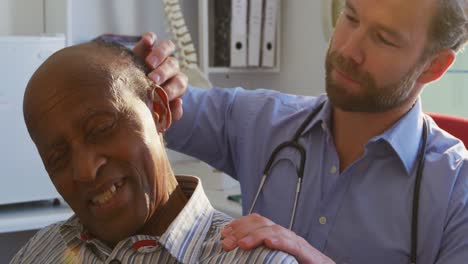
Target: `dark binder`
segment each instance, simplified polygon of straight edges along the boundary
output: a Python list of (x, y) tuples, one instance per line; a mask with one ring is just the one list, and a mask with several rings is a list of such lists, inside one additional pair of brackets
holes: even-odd
[(231, 0), (213, 0), (214, 6), (214, 12), (213, 16), (214, 28), (214, 66), (219, 67), (229, 67), (230, 63), (230, 47), (231, 7)]

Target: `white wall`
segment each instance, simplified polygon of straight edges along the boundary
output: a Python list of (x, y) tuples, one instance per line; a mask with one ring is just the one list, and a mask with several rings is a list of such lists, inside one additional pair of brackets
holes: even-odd
[(11, 34), (12, 25), (11, 12), (11, 5), (13, 1), (13, 0), (8, 1), (4, 0), (0, 2), (0, 34), (3, 35)]
[[(146, 31), (154, 31), (161, 37), (168, 37), (165, 27), (164, 17), (161, 1), (149, 0), (127, 1), (129, 0), (102, 0), (98, 1), (92, 0), (71, 0), (72, 29), (72, 43), (78, 43), (89, 40), (101, 34), (111, 32), (117, 34), (138, 35)], [(196, 1), (190, 0), (185, 0), (180, 2), (189, 21), (196, 21), (197, 7)], [(196, 26), (196, 23), (189, 23)], [(195, 37), (198, 34), (193, 33)]]
[(68, 29), (67, 17), (69, 13), (67, 3), (68, 5), (68, 0), (44, 0), (44, 22), (45, 32), (49, 34), (63, 34), (71, 30)]
[(43, 19), (43, 0), (0, 0), (0, 35), (35, 35), (43, 33), (44, 28)]

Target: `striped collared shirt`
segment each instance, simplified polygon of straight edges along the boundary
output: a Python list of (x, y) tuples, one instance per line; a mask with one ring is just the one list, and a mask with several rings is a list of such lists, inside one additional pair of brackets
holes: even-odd
[(164, 233), (159, 237), (147, 235), (135, 235), (121, 241), (113, 248), (108, 247), (102, 242), (92, 237), (85, 232), (77, 217), (73, 216), (65, 222), (57, 223), (40, 230), (16, 255), (10, 263), (18, 263), (298, 263), (293, 257), (282, 252), (260, 247), (251, 251), (244, 251), (238, 248), (229, 252), (223, 251), (220, 241), (220, 230), (233, 219), (214, 209), (209, 202), (203, 190), (200, 180), (192, 176), (176, 176), (180, 186), (189, 199), (186, 205)]

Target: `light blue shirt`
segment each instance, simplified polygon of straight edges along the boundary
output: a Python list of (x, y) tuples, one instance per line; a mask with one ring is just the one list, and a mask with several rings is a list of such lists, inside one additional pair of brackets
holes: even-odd
[[(330, 128), (331, 107), (326, 96), (312, 97), (288, 95), (269, 90), (246, 91), (240, 88), (202, 90), (189, 87), (184, 97), (184, 115), (181, 121), (175, 122), (165, 136), (170, 148), (194, 156), (227, 173), (240, 182), (243, 196), (243, 212), (247, 213), (253, 200), (267, 162), (274, 148), (286, 140), (290, 140), (303, 121), (321, 102), (325, 102), (323, 107), (306, 128), (299, 141), (306, 150), (306, 162), (303, 183), (293, 230), (316, 248), (338, 263), (409, 263), (412, 203), (419, 151), (422, 141), (423, 114), (420, 101), (392, 127), (366, 144), (364, 155), (340, 174), (339, 161)], [(432, 120), (428, 117), (428, 137), (420, 197), (418, 245), (418, 263), (468, 263), (468, 153), (461, 142), (440, 129)], [(271, 173), (259, 197), (254, 211), (284, 226), (288, 226), (292, 210), (297, 178), (296, 168), (299, 164), (299, 155), (294, 149), (287, 149), (279, 154)]]

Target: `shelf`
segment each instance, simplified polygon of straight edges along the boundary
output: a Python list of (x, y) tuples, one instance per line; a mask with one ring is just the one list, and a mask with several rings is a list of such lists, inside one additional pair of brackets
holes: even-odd
[(68, 219), (73, 213), (66, 203), (62, 202), (58, 205), (54, 205), (52, 201), (41, 201), (29, 203), (6, 205), (0, 206), (0, 233), (5, 233), (40, 229), (53, 223)]
[(281, 64), (280, 60), (281, 40), (281, 7), (282, 1), (278, 0), (279, 6), (280, 4), (277, 14), (276, 36), (275, 66), (271, 68), (267, 67), (244, 67), (240, 68), (222, 67), (214, 67), (214, 57), (213, 53), (214, 49), (214, 38), (213, 33), (214, 29), (213, 16), (214, 11), (213, 4), (215, 0), (200, 0), (198, 8), (199, 12), (198, 13), (199, 21), (198, 19), (199, 37), (199, 58), (201, 70), (206, 74), (224, 74), (237, 73), (241, 74), (258, 73), (279, 73)]

